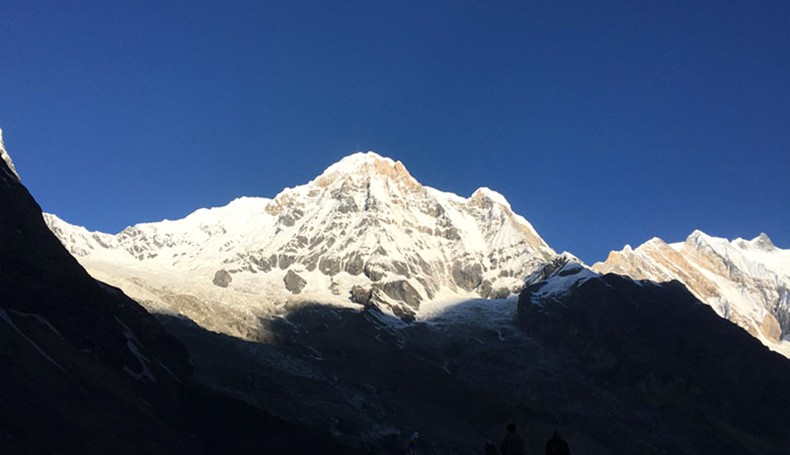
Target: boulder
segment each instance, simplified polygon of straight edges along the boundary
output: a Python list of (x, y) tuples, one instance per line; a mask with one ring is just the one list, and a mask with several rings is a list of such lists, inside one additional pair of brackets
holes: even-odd
[(293, 294), (298, 294), (302, 291), (306, 284), (306, 280), (292, 270), (289, 270), (286, 274), (283, 280), (287, 290)]
[(213, 284), (220, 287), (225, 288), (232, 282), (232, 276), (226, 269), (221, 269), (216, 271), (213, 280)]

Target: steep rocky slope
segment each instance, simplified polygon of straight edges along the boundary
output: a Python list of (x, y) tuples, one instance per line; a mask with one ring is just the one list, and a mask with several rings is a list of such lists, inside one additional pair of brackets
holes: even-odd
[(718, 315), (737, 324), (771, 348), (790, 357), (790, 342), (786, 339), (790, 333), (790, 250), (778, 249), (764, 233), (751, 240), (737, 239), (733, 241), (709, 236), (696, 230), (682, 243), (668, 244), (657, 237), (634, 249), (627, 247), (621, 251), (613, 251), (605, 262), (594, 264), (593, 269), (602, 273), (616, 273), (639, 279), (662, 281), (679, 280), (698, 298), (712, 307)]
[(210, 391), (193, 381), (193, 369), (184, 346), (165, 331), (158, 321), (119, 290), (94, 280), (63, 247), (46, 226), (39, 207), (21, 183), (0, 140), (0, 260), (0, 453), (217, 453), (223, 451), (247, 454), (267, 446), (267, 453), (290, 453), (293, 439), (300, 438), (303, 447), (322, 453), (348, 453), (350, 449), (337, 446), (326, 434), (287, 424), (253, 407)]
[(49, 451), (53, 452), (100, 451), (134, 452), (133, 447), (143, 450), (185, 450), (199, 447), (198, 441), (190, 441), (180, 429), (168, 424), (158, 410), (177, 407), (168, 397), (190, 373), (186, 352), (144, 309), (115, 289), (98, 283), (86, 273), (51, 233), (43, 222), (40, 209), (19, 180), (0, 142), (0, 208), (0, 364), (0, 402), (0, 445), (11, 452)]

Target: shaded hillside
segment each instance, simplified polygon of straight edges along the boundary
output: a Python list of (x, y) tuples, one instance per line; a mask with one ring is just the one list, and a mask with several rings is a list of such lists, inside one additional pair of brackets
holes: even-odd
[[(524, 292), (520, 302), (475, 300), (456, 305), (428, 320), (406, 324), (373, 308), (362, 311), (332, 307), (318, 303), (292, 307), (284, 318), (260, 318), (255, 342), (209, 332), (186, 319), (162, 316), (166, 326), (184, 342), (196, 360), (197, 377), (211, 387), (231, 393), (287, 419), (307, 425), (330, 422), (333, 434), (343, 442), (384, 454), (400, 454), (410, 434), (420, 432), (420, 454), (479, 454), (485, 439), (498, 440), (507, 421), (515, 421), (525, 438), (529, 453), (538, 453), (555, 427), (566, 437), (574, 453), (599, 454), (787, 454), (788, 440), (785, 434), (790, 364), (733, 324), (720, 318), (678, 284), (637, 283), (614, 275), (601, 278), (581, 267), (570, 270), (563, 267), (555, 271), (571, 284), (568, 288), (555, 287), (550, 299), (540, 290), (553, 284), (552, 275)], [(585, 270), (587, 281), (574, 280), (571, 273)]]
[(294, 440), (307, 450), (319, 450), (323, 453), (349, 453), (325, 436), (285, 423), (247, 405), (209, 391), (193, 383), (190, 362), (182, 345), (164, 331), (161, 325), (139, 305), (118, 291), (91, 278), (45, 226), (39, 207), (3, 159), (0, 163), (0, 452), (9, 453), (210, 453), (228, 450), (245, 453), (266, 449), (267, 453), (292, 452)]
[(790, 453), (790, 440), (786, 431), (790, 422), (786, 411), (790, 405), (790, 362), (769, 350), (739, 327), (717, 316), (711, 308), (699, 302), (679, 283), (637, 282), (617, 275), (610, 274), (575, 283), (564, 291), (547, 296), (540, 288), (551, 284), (550, 280), (529, 287), (521, 295), (519, 303), (519, 323), (547, 348), (565, 352), (577, 361), (584, 373), (619, 397), (630, 400), (649, 410), (671, 417), (677, 429), (657, 428), (664, 438), (665, 448), (672, 447), (683, 453)]

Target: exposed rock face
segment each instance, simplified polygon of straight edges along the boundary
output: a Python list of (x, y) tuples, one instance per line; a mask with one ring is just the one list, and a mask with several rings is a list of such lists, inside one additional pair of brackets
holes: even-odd
[(483, 280), (483, 271), (480, 264), (466, 264), (455, 262), (452, 267), (451, 274), (454, 282), (463, 289), (470, 291), (478, 288)]
[(326, 275), (333, 276), (340, 272), (341, 268), (341, 261), (339, 258), (331, 257), (321, 257), (318, 263), (318, 267), (321, 272)]
[[(193, 279), (195, 275), (215, 276), (217, 270), (226, 270), (233, 278), (235, 309), (245, 308), (251, 321), (258, 313), (270, 311), (264, 303), (306, 298), (305, 286), (309, 286), (309, 298), (344, 305), (353, 286), (381, 289), (370, 301), (387, 313), (416, 317), (421, 303), (432, 300), (439, 294), (463, 299), (501, 296), (522, 285), (522, 279), (555, 255), (525, 219), (513, 213), (504, 197), (483, 187), (467, 198), (441, 192), (418, 183), (400, 163), (371, 153), (354, 154), (334, 164), (310, 183), (283, 191), (273, 199), (241, 198), (221, 208), (201, 209), (182, 220), (134, 225), (115, 235), (89, 232), (48, 214), (46, 222), (67, 247), (92, 274), (118, 286), (156, 311), (173, 311), (164, 295), (191, 295), (211, 307), (225, 304), (213, 301), (215, 289)], [(216, 285), (221, 287), (228, 277), (223, 273)], [(192, 319), (199, 314), (183, 313)]]
[(232, 276), (228, 271), (224, 269), (219, 269), (215, 274), (213, 280), (213, 284), (223, 288), (227, 288), (232, 281)]
[(511, 294), (520, 292), (524, 286), (518, 286), (511, 289), (505, 288), (494, 288), (491, 282), (486, 280), (480, 284), (478, 291), (481, 297), (488, 299), (504, 299), (508, 298)]
[[(774, 316), (770, 314), (766, 314), (762, 324), (759, 327), (759, 334), (763, 335), (769, 340), (775, 342), (780, 342), (783, 336), (782, 329), (778, 320)], [(756, 336), (759, 338), (759, 335)]]
[(417, 290), (406, 280), (398, 280), (385, 283), (380, 286), (384, 293), (389, 297), (397, 301), (403, 302), (408, 306), (415, 310), (418, 309), (422, 299)]
[(351, 288), (349, 299), (353, 302), (357, 303), (366, 307), (370, 305), (372, 301), (373, 293), (372, 289), (365, 288), (361, 286), (357, 285)]
[(288, 271), (283, 279), (286, 289), (293, 294), (299, 294), (304, 288), (306, 284), (306, 280), (292, 270), (288, 270)]
[(695, 296), (712, 307), (719, 315), (737, 324), (771, 348), (790, 357), (790, 343), (784, 340), (790, 333), (790, 316), (787, 305), (787, 291), (790, 287), (790, 250), (779, 250), (764, 233), (750, 241), (739, 239), (733, 241), (709, 236), (696, 230), (682, 243), (668, 244), (656, 237), (635, 249), (628, 247), (618, 252), (612, 251), (606, 261), (592, 266), (595, 270), (605, 273), (611, 272), (630, 276), (634, 278), (661, 281), (677, 280), (684, 284)]

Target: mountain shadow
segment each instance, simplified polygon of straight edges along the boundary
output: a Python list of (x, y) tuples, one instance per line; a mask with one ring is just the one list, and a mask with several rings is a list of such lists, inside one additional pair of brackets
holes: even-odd
[(672, 427), (655, 426), (656, 435), (662, 435), (652, 452), (676, 450), (681, 453), (790, 453), (790, 438), (786, 433), (790, 420), (785, 410), (790, 404), (790, 361), (771, 351), (741, 328), (717, 315), (710, 307), (701, 303), (679, 282), (657, 283), (608, 274), (582, 282), (551, 298), (540, 298), (540, 284), (526, 288), (519, 299), (518, 320), (523, 329), (546, 347), (566, 354), (576, 362), (582, 373), (617, 396), (638, 404), (641, 408), (670, 417), (673, 427), (684, 430), (677, 433)]
[(519, 302), (475, 300), (458, 304), (428, 320), (406, 324), (373, 308), (358, 310), (308, 303), (281, 317), (261, 319), (257, 343), (207, 331), (184, 318), (158, 315), (163, 324), (186, 345), (193, 359), (197, 377), (214, 390), (240, 398), (279, 417), (318, 431), (327, 428), (341, 442), (372, 453), (401, 454), (411, 433), (419, 432), (419, 453), (481, 454), (485, 440), (499, 441), (508, 422), (516, 422), (530, 452), (540, 453), (554, 429), (559, 429), (575, 453), (602, 454), (787, 453), (785, 409), (790, 368), (785, 358), (773, 353), (736, 326), (720, 318), (678, 284), (637, 283), (622, 277), (607, 276), (589, 281), (539, 307), (529, 302), (530, 288), (525, 290)]
[(508, 395), (468, 382), (445, 365), (446, 352), (465, 349), (466, 337), (458, 344), (420, 323), (410, 325), (374, 310), (352, 310), (317, 304), (302, 306), (279, 320), (261, 320), (260, 342), (248, 341), (208, 331), (183, 318), (163, 315), (158, 316), (165, 326), (186, 345), (195, 361), (197, 377), (216, 390), (239, 397), (278, 416), (312, 428), (328, 428), (339, 441), (365, 451), (380, 454), (402, 454), (409, 437), (415, 432), (420, 432), (419, 453), (476, 453), (486, 439), (498, 439), (499, 428), (511, 418), (543, 413), (541, 409), (531, 410), (510, 402)]

